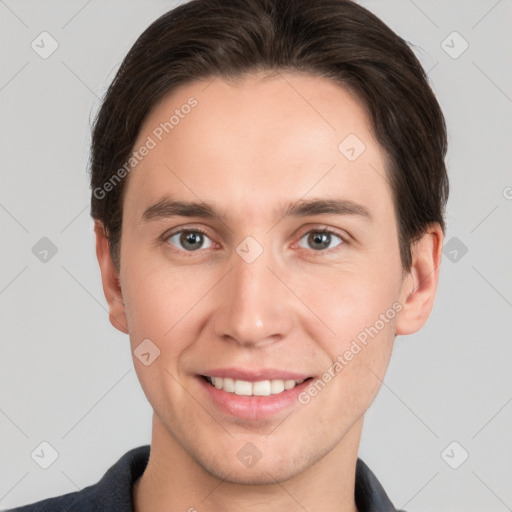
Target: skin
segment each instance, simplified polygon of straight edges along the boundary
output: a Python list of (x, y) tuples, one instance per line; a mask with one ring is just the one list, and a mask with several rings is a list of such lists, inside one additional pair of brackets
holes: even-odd
[[(97, 254), (112, 325), (130, 336), (132, 352), (146, 338), (160, 349), (160, 356), (147, 367), (134, 356), (134, 363), (141, 385), (154, 410), (151, 454), (146, 470), (133, 489), (136, 512), (196, 510), (203, 511), (275, 510), (354, 511), (354, 474), (364, 414), (376, 395), (388, 365), (395, 336), (416, 332), (427, 321), (435, 298), (443, 235), (439, 225), (429, 226), (424, 236), (412, 247), (413, 267), (405, 275), (401, 267), (396, 220), (391, 189), (386, 179), (386, 156), (372, 134), (370, 122), (360, 102), (346, 90), (326, 79), (290, 72), (273, 75), (251, 74), (236, 82), (223, 79), (186, 84), (168, 94), (146, 118), (134, 148), (140, 147), (155, 128), (192, 95), (199, 103), (130, 173), (125, 193), (119, 269), (113, 264), (102, 224), (96, 221)], [(306, 405), (298, 403), (268, 419), (241, 419), (223, 413), (212, 403), (196, 375), (214, 367), (281, 368), (320, 377), (362, 331), (398, 302), (403, 309)], [(283, 204), (298, 200), (342, 198), (364, 206), (370, 215), (321, 213), (302, 217), (282, 217)], [(180, 216), (143, 220), (143, 212), (166, 196), (183, 201), (210, 202), (223, 219)], [(168, 237), (181, 229), (206, 231), (203, 248), (186, 252), (178, 236)], [(367, 148), (354, 162), (349, 161), (337, 148), (348, 134), (356, 134)], [(235, 249), (249, 235), (261, 245), (263, 253), (252, 263), (245, 262)], [(263, 457), (250, 469), (242, 464), (236, 454), (249, 441), (258, 448)], [(333, 231), (328, 249), (319, 249), (307, 235), (321, 228)]]

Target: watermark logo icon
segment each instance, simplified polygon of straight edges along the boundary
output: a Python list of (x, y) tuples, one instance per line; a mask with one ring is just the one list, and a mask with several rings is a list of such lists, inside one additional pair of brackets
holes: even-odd
[(42, 237), (32, 248), (32, 252), (42, 263), (46, 263), (52, 259), (58, 251), (57, 247), (48, 237)]
[(156, 344), (149, 339), (144, 339), (134, 350), (134, 354), (137, 359), (143, 364), (147, 366), (151, 365), (160, 355), (160, 350)]
[(263, 247), (258, 243), (256, 239), (251, 236), (248, 236), (237, 246), (236, 251), (239, 256), (247, 263), (253, 263), (263, 252)]
[(453, 469), (457, 469), (469, 458), (469, 454), (461, 444), (456, 441), (452, 441), (441, 453), (441, 457), (447, 465)]
[(47, 469), (58, 459), (59, 455), (57, 451), (49, 442), (43, 441), (32, 451), (31, 456), (35, 463), (43, 469)]
[(254, 467), (258, 461), (262, 458), (262, 453), (252, 442), (248, 442), (237, 452), (237, 456), (241, 463), (248, 468)]
[(461, 34), (456, 31), (452, 31), (441, 43), (441, 48), (453, 59), (457, 59), (468, 49), (469, 45), (467, 41), (463, 38)]
[(349, 161), (353, 162), (365, 151), (366, 147), (360, 138), (355, 135), (356, 134), (351, 133), (338, 145), (338, 149)]
[(57, 41), (52, 35), (45, 31), (42, 31), (31, 43), (31, 48), (43, 59), (47, 59), (58, 49), (59, 45)]
[(448, 259), (454, 263), (458, 263), (466, 254), (468, 252), (468, 248), (460, 239), (456, 237), (452, 237), (446, 243), (443, 248), (443, 253)]

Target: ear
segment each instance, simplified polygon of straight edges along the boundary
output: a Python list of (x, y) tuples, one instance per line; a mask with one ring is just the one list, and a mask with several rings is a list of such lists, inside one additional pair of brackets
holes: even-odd
[(428, 319), (432, 310), (437, 289), (438, 279), (442, 253), (443, 231), (439, 224), (435, 223), (430, 226), (425, 234), (411, 246), (412, 258), (412, 267), (403, 280), (400, 299), (402, 309), (397, 316), (396, 329), (396, 335), (405, 335), (415, 333), (423, 327)]
[(123, 333), (128, 334), (128, 327), (125, 310), (119, 278), (119, 272), (113, 262), (111, 256), (109, 248), (109, 242), (102, 222), (96, 220), (94, 229), (96, 240), (96, 253), (100, 269), (104, 294), (109, 307), (109, 318), (112, 325)]

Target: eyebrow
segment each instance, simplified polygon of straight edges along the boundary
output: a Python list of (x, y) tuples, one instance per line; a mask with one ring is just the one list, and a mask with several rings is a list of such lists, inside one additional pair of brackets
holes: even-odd
[(314, 199), (310, 200), (300, 200), (287, 204), (282, 216), (287, 217), (292, 216), (301, 217), (322, 214), (345, 215), (355, 215), (371, 219), (371, 215), (368, 209), (362, 205), (346, 199)]
[[(322, 214), (341, 215), (354, 215), (371, 220), (372, 218), (368, 209), (362, 205), (346, 199), (313, 199), (307, 200), (301, 199), (296, 201), (286, 203), (284, 208), (280, 214), (282, 218), (287, 217), (304, 217)], [(188, 217), (198, 217), (208, 219), (216, 218), (224, 221), (226, 217), (219, 212), (218, 213), (213, 205), (205, 202), (183, 201), (178, 201), (167, 197), (160, 200), (147, 208), (142, 215), (142, 220), (147, 222), (149, 221), (165, 219), (177, 216)]]

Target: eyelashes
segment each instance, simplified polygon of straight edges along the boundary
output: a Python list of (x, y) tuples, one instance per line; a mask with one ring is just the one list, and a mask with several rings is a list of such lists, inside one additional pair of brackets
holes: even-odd
[[(306, 243), (320, 244), (320, 247), (312, 248), (314, 247), (302, 247), (307, 249), (310, 248), (317, 252), (332, 249), (331, 243), (334, 239), (338, 239), (339, 243), (333, 247), (336, 247), (344, 243), (344, 241), (342, 237), (336, 233), (330, 230), (326, 229), (319, 230), (311, 230), (301, 237), (299, 243), (305, 238), (307, 237)], [(324, 246), (327, 242), (327, 247)]]
[[(208, 235), (205, 231), (197, 228), (192, 229), (183, 229), (164, 235), (163, 239), (171, 247), (173, 251), (184, 253), (194, 253), (213, 248), (216, 244)], [(333, 230), (325, 228), (315, 228), (305, 232), (295, 244), (302, 248), (317, 253), (321, 253), (326, 252), (346, 243), (345, 237)]]
[[(186, 252), (195, 252), (201, 249), (206, 249), (212, 247), (213, 243), (206, 233), (200, 230), (182, 230), (170, 235), (167, 239), (168, 242), (175, 246), (178, 243), (182, 245), (182, 249)], [(199, 242), (204, 242), (205, 239), (210, 241), (208, 247), (190, 247), (196, 245)], [(185, 248), (187, 245), (189, 249)]]

